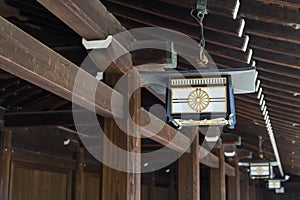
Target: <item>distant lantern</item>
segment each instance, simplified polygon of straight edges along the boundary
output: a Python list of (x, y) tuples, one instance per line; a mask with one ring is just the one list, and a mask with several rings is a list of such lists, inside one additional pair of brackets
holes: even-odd
[(284, 187), (282, 187), (278, 189), (275, 189), (275, 191), (278, 195), (279, 194), (285, 193)]
[(251, 179), (267, 179), (271, 178), (271, 173), (272, 169), (271, 169), (272, 167), (270, 162), (260, 160), (256, 162), (250, 162), (250, 166), (249, 164), (250, 170), (250, 174), (249, 174)]
[(269, 179), (267, 185), (268, 189), (277, 189), (281, 188), (281, 180), (277, 179)]

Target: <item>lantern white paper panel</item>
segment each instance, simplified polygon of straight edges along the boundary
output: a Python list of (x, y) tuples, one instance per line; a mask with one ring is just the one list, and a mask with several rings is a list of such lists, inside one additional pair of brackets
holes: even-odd
[(250, 172), (251, 176), (269, 176), (270, 174), (270, 169), (268, 165), (251, 165), (250, 168)]
[[(200, 89), (204, 91), (208, 94), (209, 98), (209, 103), (207, 107), (200, 112), (203, 113), (226, 113), (227, 111), (227, 98), (226, 87), (224, 86), (218, 86), (216, 87), (201, 87)], [(190, 107), (188, 103), (188, 98), (190, 93), (197, 89), (198, 88), (192, 87), (187, 87), (183, 88), (172, 88), (172, 106), (171, 110), (172, 114), (188, 113), (186, 114), (198, 113)]]
[(280, 180), (268, 180), (268, 188), (271, 189), (277, 189), (281, 187), (281, 183)]

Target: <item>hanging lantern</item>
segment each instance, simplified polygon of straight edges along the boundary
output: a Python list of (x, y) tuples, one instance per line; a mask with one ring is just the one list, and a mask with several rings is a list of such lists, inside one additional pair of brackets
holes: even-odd
[(281, 188), (281, 180), (277, 179), (269, 179), (268, 182), (267, 187), (268, 185), (268, 189), (277, 189)]
[(278, 189), (275, 189), (275, 191), (277, 194), (281, 194), (285, 193), (284, 187), (282, 187)]
[(270, 162), (265, 161), (267, 162), (261, 161), (260, 160), (256, 162), (250, 162), (249, 168), (250, 166), (250, 171), (249, 175), (251, 179), (269, 179), (271, 176), (271, 167)]
[(224, 125), (234, 126), (235, 122), (232, 116), (235, 116), (233, 92), (232, 88), (231, 77), (229, 76), (223, 76), (219, 77), (200, 78), (196, 77), (181, 78), (171, 77), (169, 83), (169, 89), (167, 92), (167, 113), (170, 121), (174, 122), (178, 126), (202, 126), (213, 125), (226, 126)]

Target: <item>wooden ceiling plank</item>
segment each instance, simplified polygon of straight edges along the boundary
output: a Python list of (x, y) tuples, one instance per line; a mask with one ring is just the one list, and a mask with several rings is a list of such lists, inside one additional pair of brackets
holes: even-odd
[(300, 52), (300, 45), (298, 44), (282, 41), (275, 40), (270, 38), (265, 38), (257, 36), (251, 35), (249, 45), (250, 43), (250, 47), (261, 50), (276, 53), (283, 54), (288, 56), (292, 56), (300, 58), (300, 54), (296, 52)]
[[(224, 16), (229, 16), (233, 18), (234, 18), (237, 7), (238, 0), (210, 0), (207, 5), (208, 12), (218, 14)], [(191, 9), (195, 8), (195, 1), (193, 0), (178, 0), (174, 1), (166, 0), (159, 0), (170, 4), (179, 6)]]
[(296, 0), (255, 0), (258, 2), (264, 3), (275, 4), (288, 7), (299, 9), (300, 7), (300, 2)]
[[(258, 105), (252, 105), (248, 103), (245, 103), (240, 101), (236, 101), (235, 104), (237, 108), (245, 111), (246, 112), (250, 112), (258, 114), (256, 115), (261, 115), (261, 111)], [(286, 115), (286, 112), (282, 111), (279, 111), (277, 112), (272, 109), (269, 114), (273, 113), (276, 117), (276, 118), (288, 120), (292, 122), (293, 122), (297, 123), (298, 121), (296, 120), (300, 120), (300, 119), (294, 119), (296, 118), (289, 115)], [(269, 112), (269, 109), (268, 110)]]
[(261, 71), (259, 70), (266, 72), (274, 74), (277, 74), (285, 77), (298, 78), (300, 75), (300, 70), (280, 65), (273, 64), (261, 61), (256, 61), (256, 65), (258, 70)]
[[(291, 111), (287, 112), (286, 111), (284, 107), (279, 107), (275, 104), (268, 102), (267, 107), (268, 105), (268, 111), (271, 111), (270, 114), (273, 113), (277, 116), (288, 117), (285, 119), (299, 119), (297, 118), (299, 114), (299, 113)], [(257, 110), (258, 109), (260, 110), (260, 106), (259, 108), (258, 103), (256, 104), (255, 102), (248, 100), (250, 99), (236, 97), (236, 104), (239, 105), (243, 106), (246, 108), (250, 107), (249, 108)], [(260, 112), (262, 112), (261, 111), (257, 111)]]
[(264, 89), (265, 87), (268, 88), (274, 89), (276, 90), (287, 93), (288, 97), (290, 95), (295, 97), (294, 93), (295, 94), (298, 94), (299, 90), (300, 89), (290, 86), (286, 86), (282, 84), (277, 83), (276, 80), (270, 79), (263, 77), (260, 78), (264, 81), (261, 82), (261, 85)]
[(251, 19), (260, 20), (266, 22), (278, 24), (288, 26), (290, 26), (296, 29), (300, 26), (300, 16), (298, 12), (298, 11), (281, 8), (277, 6), (267, 5), (261, 4), (251, 0), (244, 0), (241, 2), (241, 6), (239, 14), (240, 16), (245, 17)]
[[(182, 26), (189, 25), (194, 27), (198, 27), (199, 25), (190, 15), (190, 10), (184, 9), (174, 6), (156, 2), (153, 6), (148, 0), (142, 3), (135, 1), (127, 1), (127, 2), (116, 0), (110, 0), (111, 3), (107, 4), (108, 9), (115, 15), (119, 15), (120, 16), (129, 18), (133, 20), (139, 16), (140, 18), (139, 22), (142, 23), (143, 19), (158, 19), (154, 16), (158, 16), (165, 19), (169, 19), (168, 23), (173, 22), (171, 23), (177, 22), (182, 23)], [(236, 36), (240, 35), (239, 30), (240, 32), (240, 20), (233, 20), (229, 18), (219, 16), (217, 15), (211, 14), (206, 17), (204, 21), (204, 25), (205, 29), (223, 33)], [(183, 15), (179, 18), (175, 13), (186, 13)], [(159, 13), (157, 9), (154, 8), (159, 8)], [(158, 20), (151, 20), (156, 21)]]
[(39, 111), (43, 111), (48, 109), (50, 104), (51, 105), (52, 105), (58, 101), (61, 101), (62, 99), (62, 98), (56, 95), (46, 92), (43, 90), (41, 94), (36, 95), (36, 98), (34, 98), (26, 100), (25, 101), (22, 105), (22, 111), (26, 112)]
[[(289, 122), (285, 120), (276, 120), (276, 119), (274, 116), (272, 119), (271, 117), (271, 122), (274, 127), (281, 127), (282, 129), (283, 130), (290, 131), (290, 135), (294, 134), (293, 133), (293, 132), (297, 132), (297, 130), (299, 128), (290, 128), (292, 127), (291, 122)], [(238, 109), (236, 112), (238, 116), (241, 116), (248, 119), (252, 120), (253, 122), (257, 122), (264, 125), (264, 121), (265, 122), (260, 116), (262, 115), (257, 115), (249, 113), (242, 112), (238, 111), (243, 109)], [(299, 133), (300, 131), (300, 130), (298, 130)]]
[[(190, 25), (181, 24), (180, 27), (179, 27), (171, 22), (165, 23), (161, 23), (161, 18), (158, 22), (158, 20), (149, 21), (139, 20), (136, 16), (135, 18), (126, 16), (115, 13), (116, 16), (119, 16), (119, 19), (124, 26), (129, 29), (132, 29), (140, 27), (151, 26), (157, 26), (167, 28), (178, 31), (185, 34), (195, 40), (199, 40), (199, 35), (197, 35), (198, 29), (198, 28), (190, 26)], [(218, 31), (210, 29), (211, 28), (206, 28), (204, 31), (205, 39), (207, 43), (209, 43), (221, 46), (240, 51), (243, 51), (245, 37), (241, 38), (233, 36), (234, 35), (224, 34), (220, 34)], [(171, 37), (170, 40), (172, 40)]]
[[(294, 116), (298, 116), (296, 115), (299, 114), (300, 111), (296, 109), (293, 107), (288, 106), (283, 103), (279, 102), (276, 104), (272, 103), (273, 102), (267, 102), (267, 104), (266, 104), (268, 108), (268, 110), (276, 108), (278, 110), (282, 111), (282, 114), (287, 113), (288, 116), (290, 114), (288, 113), (295, 114)], [(257, 99), (253, 98), (252, 99), (248, 97), (248, 98), (237, 96), (235, 98), (247, 103), (251, 103), (255, 104)], [(279, 104), (283, 106), (279, 106), (277, 105), (278, 103)], [(260, 105), (258, 104), (257, 104), (258, 106)], [(291, 116), (293, 116), (292, 114)]]
[(300, 32), (295, 30), (294, 28), (277, 24), (273, 24), (261, 21), (259, 21), (252, 19), (247, 19), (246, 21), (247, 25), (245, 28), (245, 32), (250, 35), (253, 35), (265, 38), (271, 38), (276, 40), (289, 42), (297, 44), (300, 44)]
[(4, 93), (0, 95), (0, 100), (1, 102), (6, 101), (8, 100), (6, 99), (12, 96), (16, 96), (19, 91), (20, 93), (20, 91), (29, 89), (30, 84), (28, 83), (24, 83), (26, 84), (18, 85), (17, 85), (11, 88)]
[(256, 60), (265, 62), (273, 64), (285, 66), (291, 68), (298, 70), (300, 69), (300, 63), (299, 58), (276, 53), (268, 53), (268, 52), (257, 49), (253, 49), (254, 53), (253, 58)]
[(19, 106), (22, 107), (19, 105), (23, 105), (23, 102), (29, 99), (33, 96), (42, 92), (42, 89), (34, 87), (32, 87), (29, 91), (25, 90), (27, 91), (23, 90), (22, 92), (18, 93), (18, 95), (7, 99), (7, 102), (10, 102), (11, 105)]

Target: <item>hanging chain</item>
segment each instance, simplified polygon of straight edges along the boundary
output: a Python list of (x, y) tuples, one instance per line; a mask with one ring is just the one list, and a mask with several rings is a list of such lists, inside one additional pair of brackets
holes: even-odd
[(205, 42), (204, 33), (204, 29), (203, 24), (204, 14), (197, 13), (199, 14), (197, 14), (199, 18), (200, 33), (199, 52), (199, 59), (197, 63), (201, 66), (206, 66), (208, 64), (208, 60), (206, 56), (205, 55), (205, 51), (204, 53), (205, 47)]
[[(204, 31), (203, 20), (206, 13), (207, 15), (206, 6), (206, 1), (199, 1), (199, 0), (197, 1), (196, 10), (196, 15), (192, 14), (195, 12), (194, 8), (191, 12), (191, 16), (199, 23), (200, 32), (199, 37), (199, 56), (197, 60), (196, 61), (197, 65), (202, 66), (206, 66), (208, 63), (208, 59), (205, 55), (205, 44)], [(199, 9), (200, 8), (202, 9)]]
[(264, 158), (263, 154), (262, 143), (264, 141), (262, 137), (262, 136), (257, 137), (259, 138), (259, 158), (262, 159)]

